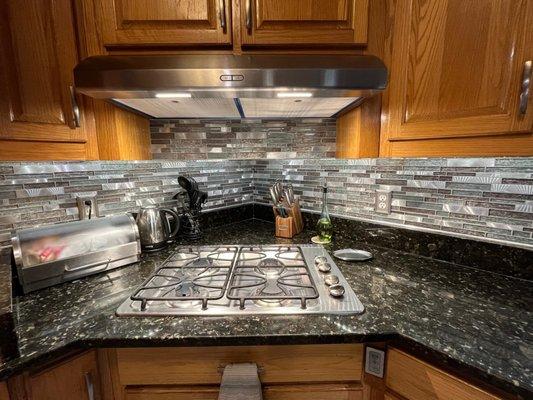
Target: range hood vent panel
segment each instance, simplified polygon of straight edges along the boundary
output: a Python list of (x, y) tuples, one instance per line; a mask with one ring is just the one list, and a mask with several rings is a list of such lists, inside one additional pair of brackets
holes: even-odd
[(168, 99), (150, 98), (148, 99), (114, 99), (114, 101), (132, 109), (136, 110), (153, 118), (162, 118), (166, 119), (179, 118), (240, 118), (240, 115), (233, 99), (220, 98), (208, 99), (210, 98), (187, 99)]
[[(166, 55), (162, 56), (104, 56), (90, 57), (80, 62), (74, 71), (76, 91), (95, 98), (106, 99), (157, 118), (216, 117), (286, 117), (290, 116), (321, 117), (334, 115), (350, 104), (360, 104), (354, 100), (370, 96), (384, 89), (387, 83), (387, 70), (382, 61), (373, 56), (327, 55)], [(179, 92), (184, 99), (162, 99), (157, 97)]]

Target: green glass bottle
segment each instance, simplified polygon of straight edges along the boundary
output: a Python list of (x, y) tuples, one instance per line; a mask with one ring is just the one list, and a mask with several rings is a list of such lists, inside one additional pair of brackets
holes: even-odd
[(325, 183), (322, 189), (323, 190), (322, 205), (322, 209), (320, 217), (317, 223), (317, 230), (319, 242), (323, 244), (331, 242), (332, 238), (333, 228), (331, 220), (329, 215), (327, 201), (327, 187)]

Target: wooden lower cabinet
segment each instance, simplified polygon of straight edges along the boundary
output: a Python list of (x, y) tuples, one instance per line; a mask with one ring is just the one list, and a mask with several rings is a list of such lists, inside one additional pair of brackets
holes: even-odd
[(231, 363), (252, 362), (257, 364), (264, 400), (496, 400), (503, 399), (395, 348), (388, 348), (385, 379), (363, 373), (363, 344), (329, 344), (322, 345), (225, 346), (218, 347), (138, 348), (101, 349), (83, 353), (38, 370), (30, 370), (9, 379), (7, 385), (0, 381), (0, 400), (198, 400), (217, 400), (224, 366)]
[(253, 362), (257, 364), (263, 389), (264, 400), (322, 400), (328, 399), (351, 400), (363, 400), (362, 372), (363, 364), (363, 344), (332, 344), (323, 345), (228, 346), (220, 347), (170, 348), (128, 348), (101, 350), (101, 359), (107, 360), (108, 370), (104, 372), (108, 378), (102, 376), (102, 382), (110, 382), (106, 386), (113, 387), (114, 399), (123, 397), (127, 400), (174, 400), (189, 399), (198, 400), (217, 399), (224, 366), (233, 363)]
[(0, 382), (0, 400), (9, 400), (9, 392), (8, 394), (7, 384), (4, 382)]
[[(409, 400), (496, 400), (500, 398), (470, 384), (401, 351), (394, 349), (389, 349), (387, 359), (387, 363), (386, 382), (387, 388)], [(388, 400), (395, 400), (398, 398), (389, 393), (385, 398)]]
[[(10, 379), (8, 385), (10, 400), (101, 400), (99, 374), (97, 364), (96, 351), (90, 351), (37, 371), (29, 371)], [(0, 399), (4, 400), (0, 395)]]

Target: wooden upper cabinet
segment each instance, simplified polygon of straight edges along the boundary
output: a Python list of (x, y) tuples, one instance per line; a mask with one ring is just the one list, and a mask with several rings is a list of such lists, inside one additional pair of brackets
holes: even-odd
[(368, 13), (368, 0), (268, 0), (241, 0), (241, 36), (243, 45), (334, 45), (361, 45), (366, 43), (367, 39)]
[(231, 0), (93, 0), (95, 17), (101, 30), (101, 43), (107, 48), (130, 46), (169, 46), (192, 45), (215, 45), (231, 43)]
[[(79, 159), (96, 158), (95, 147), (89, 142), (93, 129), (93, 122), (81, 112), (78, 128), (74, 113), (76, 105), (70, 90), (73, 81), (72, 70), (77, 62), (76, 36), (74, 31), (73, 12), (69, 1), (38, 0), (5, 0), (0, 3), (0, 28), (1, 32), (0, 55), (0, 159)], [(42, 142), (38, 147), (27, 142)]]
[[(528, 137), (531, 142), (527, 150), (527, 141), (515, 140), (517, 132), (531, 132), (533, 121), (533, 103), (530, 97), (527, 112), (521, 113), (518, 108), (525, 61), (533, 59), (533, 0), (403, 0), (396, 2), (392, 51), (389, 62), (390, 74), (388, 93), (384, 98), (381, 155), (464, 155), (533, 154), (533, 137)], [(482, 140), (481, 136), (494, 136), (493, 146)], [(454, 137), (453, 141), (437, 140)]]

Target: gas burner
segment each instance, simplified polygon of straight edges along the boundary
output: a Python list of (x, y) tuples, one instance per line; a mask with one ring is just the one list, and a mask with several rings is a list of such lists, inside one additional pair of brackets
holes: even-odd
[(280, 276), (283, 271), (285, 266), (282, 262), (275, 258), (263, 258), (254, 269), (254, 271), (264, 276), (268, 279), (276, 278)]
[[(363, 307), (331, 258), (322, 246), (310, 245), (256, 245), (252, 246), (207, 246), (179, 247), (117, 310), (118, 315), (158, 316), (173, 315), (242, 315), (265, 314), (269, 315), (302, 314), (356, 314), (363, 311)], [(345, 288), (345, 293), (336, 292), (338, 298), (329, 293), (324, 278), (325, 273), (320, 272), (314, 261), (316, 257), (324, 257), (331, 269), (330, 275), (338, 277), (338, 282), (330, 281)]]

